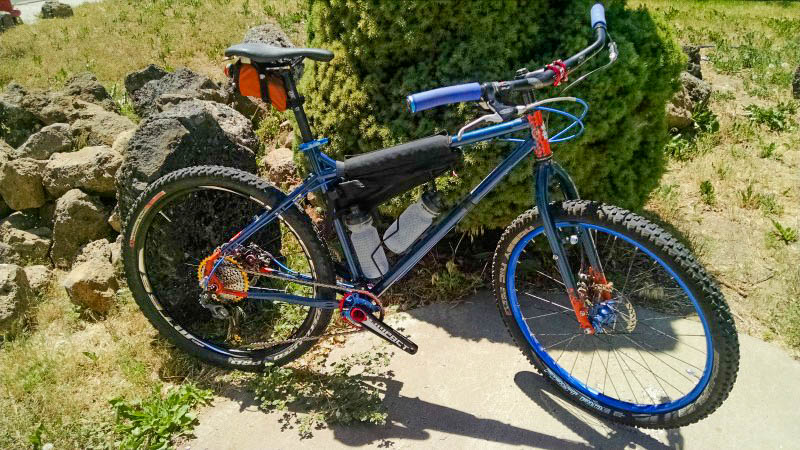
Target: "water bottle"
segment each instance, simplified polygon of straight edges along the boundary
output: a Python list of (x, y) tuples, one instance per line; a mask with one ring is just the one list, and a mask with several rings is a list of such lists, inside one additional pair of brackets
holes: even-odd
[(420, 200), (410, 206), (388, 227), (383, 236), (385, 245), (395, 254), (399, 254), (407, 250), (417, 239), (420, 236), (432, 225), (433, 221), (441, 212), (441, 201), (438, 192), (425, 192)]
[(357, 211), (352, 213), (345, 218), (345, 223), (349, 231), (353, 247), (363, 273), (366, 278), (371, 279), (379, 278), (388, 271), (389, 264), (382, 246), (378, 232), (373, 225), (373, 221), (371, 216), (360, 211)]

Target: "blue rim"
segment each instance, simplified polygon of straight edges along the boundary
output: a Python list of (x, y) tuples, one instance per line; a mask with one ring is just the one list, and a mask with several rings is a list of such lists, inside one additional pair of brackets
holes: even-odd
[(514, 277), (519, 257), (522, 251), (532, 239), (544, 232), (543, 227), (539, 227), (531, 231), (516, 244), (511, 254), (506, 277), (506, 287), (509, 300), (510, 308), (519, 327), (529, 344), (545, 365), (576, 390), (600, 403), (609, 407), (634, 413), (656, 414), (670, 412), (684, 407), (695, 401), (707, 387), (713, 369), (713, 346), (709, 326), (697, 300), (677, 273), (660, 258), (652, 252), (627, 236), (601, 226), (591, 224), (574, 222), (558, 222), (555, 227), (576, 226), (601, 231), (622, 239), (638, 248), (660, 264), (678, 283), (691, 300), (702, 322), (706, 338), (706, 347), (707, 355), (704, 373), (698, 384), (689, 393), (677, 400), (657, 405), (648, 405), (632, 403), (609, 397), (591, 388), (572, 376), (554, 361), (531, 332), (521, 313), (517, 297)]

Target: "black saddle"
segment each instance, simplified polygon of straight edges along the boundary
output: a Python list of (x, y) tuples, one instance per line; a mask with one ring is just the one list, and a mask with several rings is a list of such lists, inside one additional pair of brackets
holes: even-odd
[(235, 56), (248, 58), (255, 62), (264, 63), (282, 63), (286, 61), (300, 57), (322, 62), (328, 62), (334, 57), (333, 53), (327, 50), (312, 48), (287, 48), (272, 46), (261, 43), (240, 43), (226, 49), (224, 55), (230, 57)]

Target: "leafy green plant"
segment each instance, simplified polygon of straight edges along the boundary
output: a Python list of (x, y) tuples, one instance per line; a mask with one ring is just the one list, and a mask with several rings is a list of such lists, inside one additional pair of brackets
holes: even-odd
[(798, 231), (791, 227), (785, 226), (774, 220), (772, 220), (773, 227), (774, 229), (769, 233), (779, 241), (784, 243), (786, 246), (798, 241)]
[(714, 187), (710, 181), (711, 180), (703, 180), (700, 185), (700, 192), (702, 201), (708, 205), (712, 205), (716, 204), (716, 195)]
[(776, 154), (775, 153), (777, 148), (776, 143), (772, 142), (770, 144), (763, 146), (762, 147), (759, 153), (759, 157), (763, 159), (769, 158)]
[(699, 133), (715, 133), (719, 131), (720, 124), (717, 117), (708, 107), (706, 103), (702, 103), (693, 110), (692, 118), (695, 130)]
[(778, 202), (775, 195), (770, 193), (771, 194), (760, 194), (758, 197), (758, 203), (759, 207), (765, 215), (773, 215), (778, 216), (783, 213), (783, 208)]
[(793, 117), (797, 112), (797, 104), (791, 100), (787, 102), (779, 102), (775, 107), (761, 107), (755, 104), (745, 107), (751, 121), (756, 123), (766, 125), (771, 131), (788, 131), (792, 129), (796, 123)]
[(328, 354), (320, 354), (305, 367), (268, 366), (265, 373), (253, 380), (251, 387), (261, 408), (267, 411), (286, 411), (285, 422), (297, 424), (300, 437), (307, 438), (312, 437), (312, 430), (326, 425), (359, 423), (385, 424), (387, 415), (382, 405), (379, 387), (382, 383), (373, 381), (377, 378), (386, 378), (391, 375), (385, 370), (389, 363), (392, 354), (384, 348), (347, 356), (334, 362), (325, 370)]
[[(308, 46), (332, 49), (336, 56), (330, 63), (309, 62), (299, 88), (308, 97), (307, 112), (318, 134), (332, 138), (325, 151), (338, 158), (382, 148), (446, 130), (452, 132), (481, 113), (471, 104), (453, 105), (411, 115), (402, 102), (408, 94), (458, 83), (509, 79), (521, 67), (534, 69), (585, 47), (593, 38), (585, 22), (592, 0), (565, 2), (497, 2), (489, 0), (471, 0), (454, 8), (449, 3), (420, 0), (385, 2), (311, 0), (308, 22)], [(641, 206), (658, 183), (665, 166), (663, 147), (669, 139), (665, 123), (665, 105), (677, 88), (676, 79), (686, 61), (667, 23), (644, 9), (625, 8), (623, 2), (611, 2), (607, 9), (608, 22), (617, 24), (613, 33), (621, 54), (627, 55), (614, 65), (572, 89), (569, 94), (587, 99), (593, 106), (585, 137), (555, 148), (556, 158), (566, 166), (585, 196), (633, 208)], [(494, 191), (464, 219), (460, 228), (471, 231), (505, 227), (514, 217), (531, 206), (530, 166), (526, 163), (509, 175), (502, 188)], [(441, 177), (436, 184), (450, 202), (460, 197), (481, 181), (509, 150), (507, 143), (487, 144), (466, 151), (465, 164), (456, 177)], [(383, 211), (396, 216), (413, 198), (406, 196), (388, 203)], [(540, 97), (559, 95), (559, 88), (539, 92)], [(604, 62), (599, 58), (588, 63), (589, 68)], [(544, 30), (559, 30), (558, 39)]]
[(191, 431), (197, 423), (196, 415), (191, 411), (195, 406), (209, 404), (212, 398), (212, 394), (210, 390), (201, 389), (191, 383), (187, 383), (176, 388), (172, 388), (162, 395), (160, 387), (156, 387), (150, 396), (140, 401), (129, 401), (120, 397), (109, 400), (116, 415), (116, 422), (115, 431), (122, 437), (118, 443), (119, 447), (125, 449), (166, 449), (170, 447), (171, 440), (178, 435)]
[(739, 202), (741, 207), (747, 209), (754, 209), (758, 208), (759, 204), (759, 194), (754, 191), (754, 185), (751, 181), (745, 189), (737, 191)]

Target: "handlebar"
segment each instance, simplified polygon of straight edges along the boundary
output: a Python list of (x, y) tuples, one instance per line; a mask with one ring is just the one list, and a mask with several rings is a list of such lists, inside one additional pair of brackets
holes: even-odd
[[(407, 97), (407, 104), (412, 113), (429, 109), (439, 106), (466, 101), (493, 100), (495, 93), (501, 92), (542, 88), (552, 85), (555, 81), (557, 75), (555, 71), (546, 68), (542, 68), (514, 80), (485, 83), (481, 84), (472, 83), (450, 86), (412, 94)], [(583, 62), (590, 55), (604, 46), (607, 38), (605, 12), (604, 6), (599, 2), (592, 6), (590, 14), (591, 26), (595, 30), (596, 38), (594, 43), (567, 59), (563, 62), (568, 72)]]

